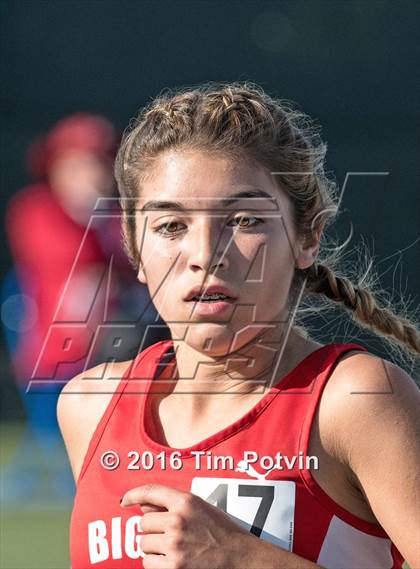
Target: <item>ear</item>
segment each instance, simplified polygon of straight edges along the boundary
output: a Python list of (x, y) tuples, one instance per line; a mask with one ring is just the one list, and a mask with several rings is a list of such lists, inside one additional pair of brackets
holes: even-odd
[(137, 276), (138, 280), (143, 284), (147, 284), (147, 281), (143, 265), (142, 266), (141, 258), (139, 261), (139, 266)]
[(321, 237), (325, 222), (314, 232), (312, 240), (308, 244), (307, 239), (299, 240), (298, 245), (298, 251), (297, 256), (295, 262), (295, 268), (302, 269), (306, 269), (310, 267), (315, 261), (319, 251)]

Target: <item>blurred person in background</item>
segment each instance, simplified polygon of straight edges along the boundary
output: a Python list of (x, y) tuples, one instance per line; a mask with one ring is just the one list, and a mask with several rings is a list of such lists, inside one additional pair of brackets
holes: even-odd
[[(65, 460), (59, 460), (64, 454), (55, 411), (58, 394), (67, 380), (90, 363), (110, 358), (125, 359), (136, 350), (144, 332), (138, 322), (118, 327), (117, 335), (113, 326), (101, 326), (110, 320), (125, 321), (124, 313), (141, 316), (141, 324), (155, 321), (156, 315), (145, 287), (139, 286), (122, 253), (119, 212), (115, 199), (112, 167), (118, 136), (112, 124), (102, 116), (84, 113), (76, 113), (59, 121), (45, 137), (35, 141), (27, 155), (28, 168), (37, 181), (21, 190), (12, 198), (7, 211), (6, 228), (15, 266), (7, 276), (3, 285), (2, 317), (11, 356), (14, 375), (23, 401), (29, 427), (37, 442), (43, 461), (48, 464), (50, 487), (59, 496), (73, 495), (74, 485)], [(37, 477), (27, 468), (29, 437), (27, 432), (8, 469), (5, 488), (10, 500), (24, 498), (37, 492)], [(123, 302), (116, 303), (117, 290), (125, 290)], [(106, 204), (99, 214), (94, 213), (100, 203)], [(109, 352), (109, 341), (114, 348)]]

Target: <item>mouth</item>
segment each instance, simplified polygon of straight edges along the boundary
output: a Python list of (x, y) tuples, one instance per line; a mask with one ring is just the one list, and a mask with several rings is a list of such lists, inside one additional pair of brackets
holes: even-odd
[(192, 313), (198, 316), (209, 317), (221, 315), (226, 313), (231, 313), (233, 306), (238, 298), (231, 290), (224, 286), (218, 285), (212, 285), (207, 287), (197, 287), (193, 288), (184, 300), (187, 302), (192, 303)]
[(237, 297), (231, 290), (226, 287), (217, 285), (213, 285), (206, 287), (194, 287), (188, 294), (184, 299), (186, 302), (205, 303), (231, 303), (238, 299)]
[(195, 300), (193, 298), (190, 302), (192, 306), (191, 315), (206, 317), (210, 317), (222, 315), (226, 314), (231, 314), (235, 306), (235, 302), (233, 298), (223, 297), (225, 298), (214, 298), (208, 299), (204, 298)]
[(204, 296), (195, 295), (189, 302), (214, 303), (225, 302), (233, 302), (234, 299), (231, 297), (223, 295), (202, 295)]

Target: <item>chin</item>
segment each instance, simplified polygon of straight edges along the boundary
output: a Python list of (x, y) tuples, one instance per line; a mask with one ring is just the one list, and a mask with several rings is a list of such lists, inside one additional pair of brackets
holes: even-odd
[(228, 323), (206, 322), (170, 325), (171, 333), (173, 340), (180, 340), (184, 342), (193, 349), (206, 355), (212, 357), (222, 357), (239, 350), (254, 339), (257, 334), (255, 329), (252, 326), (246, 325), (239, 329), (233, 330)]
[(236, 333), (230, 329), (229, 323), (205, 322), (196, 322), (187, 324), (173, 324), (167, 323), (170, 329), (173, 340), (180, 340), (184, 342), (193, 349), (203, 353), (208, 356), (223, 356), (227, 354), (231, 351), (232, 343)]

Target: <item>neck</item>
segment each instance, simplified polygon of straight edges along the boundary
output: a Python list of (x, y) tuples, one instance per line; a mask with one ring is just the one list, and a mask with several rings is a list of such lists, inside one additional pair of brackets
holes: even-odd
[[(182, 401), (190, 410), (202, 411), (203, 407), (207, 409), (223, 401), (231, 403), (233, 397), (236, 401), (252, 394), (262, 395), (297, 365), (308, 354), (318, 348), (320, 344), (304, 338), (292, 329), (286, 339), (282, 333), (272, 330), (252, 341), (235, 352), (230, 352), (223, 356), (214, 357), (195, 349), (183, 341), (174, 341), (174, 346), (176, 353), (177, 381), (172, 384), (172, 394), (183, 394)], [(208, 397), (209, 393), (216, 397)]]

